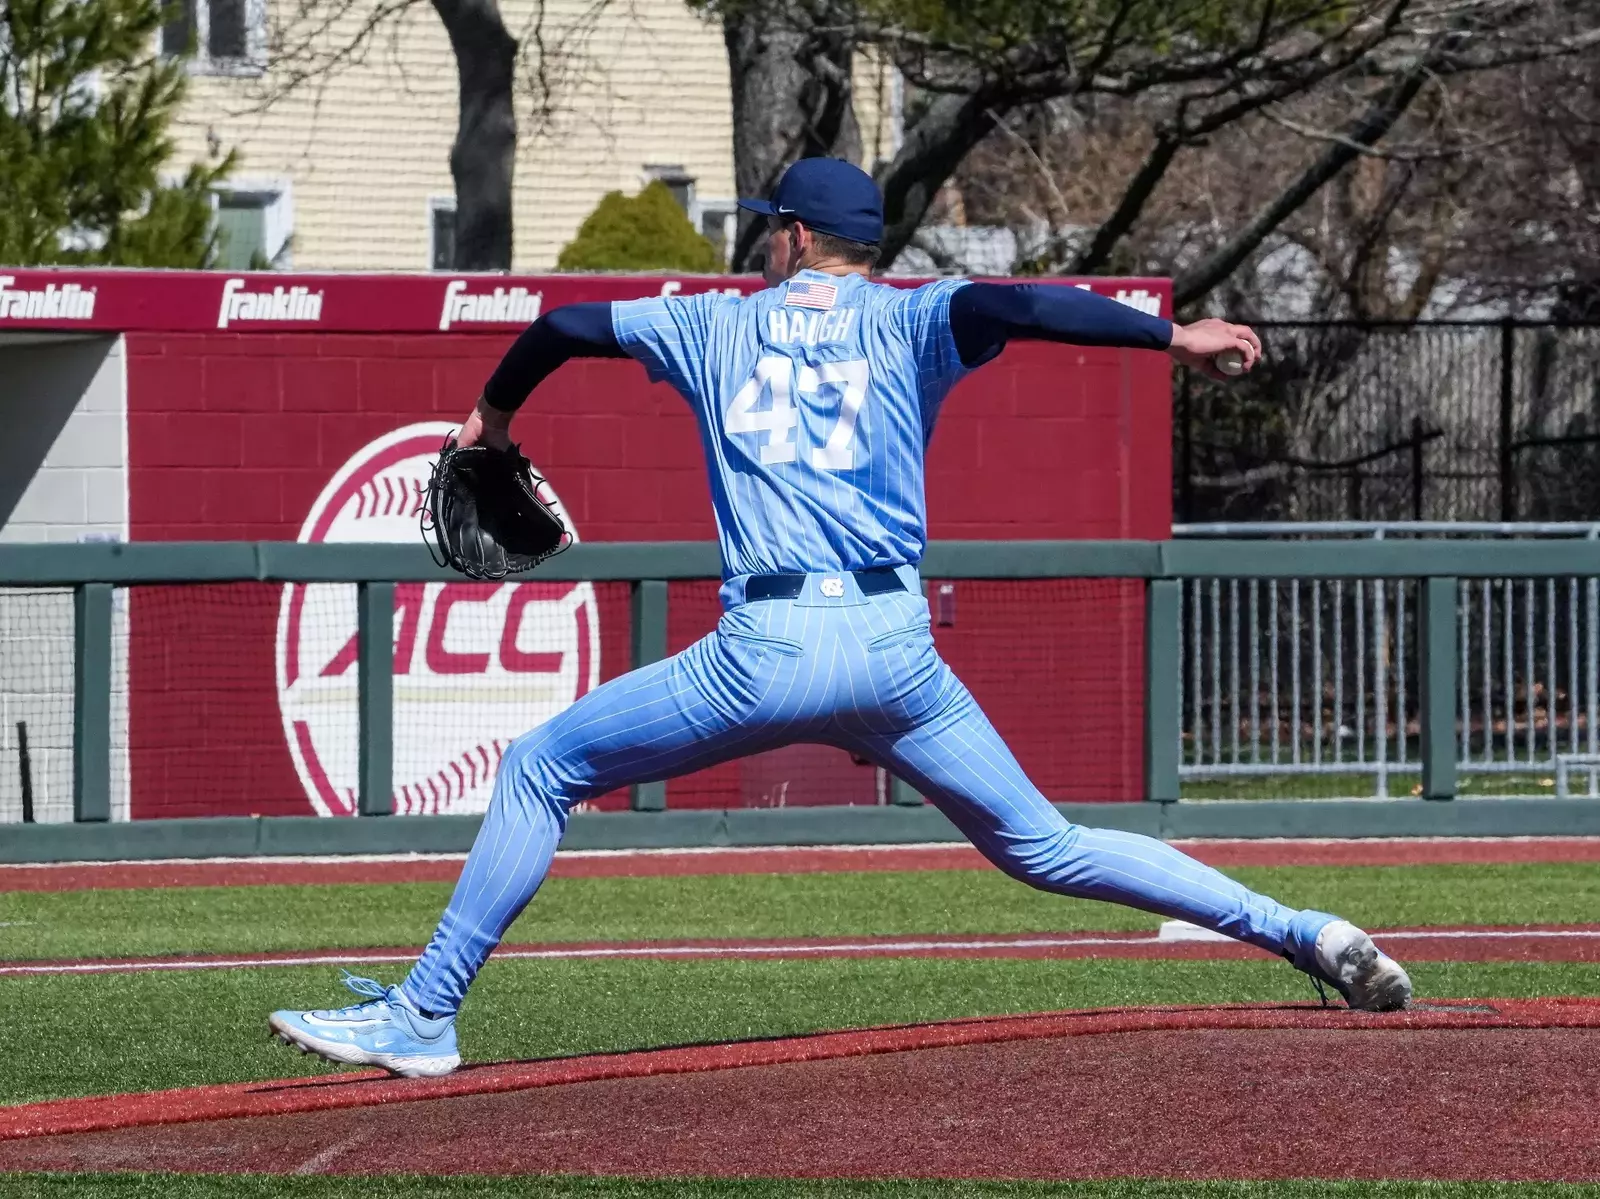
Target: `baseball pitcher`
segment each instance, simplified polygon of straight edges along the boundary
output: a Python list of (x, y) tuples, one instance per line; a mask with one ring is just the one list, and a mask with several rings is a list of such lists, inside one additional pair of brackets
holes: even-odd
[(496, 462), (522, 465), (507, 435), (515, 411), (540, 381), (572, 357), (632, 357), (682, 395), (699, 422), (720, 540), (724, 613), (715, 631), (682, 653), (609, 682), (515, 742), (505, 754), (482, 828), (435, 935), (408, 977), (396, 987), (347, 976), (362, 1001), (344, 1009), (273, 1012), (269, 1025), (280, 1038), (333, 1061), (374, 1064), (406, 1076), (445, 1074), (459, 1065), (454, 1019), (477, 972), (544, 879), (573, 806), (626, 785), (684, 774), (736, 757), (803, 741), (837, 746), (885, 767), (929, 797), (998, 869), (1040, 890), (1113, 902), (1193, 923), (1267, 950), (1338, 990), (1354, 1009), (1403, 1008), (1412, 994), (1408, 975), (1359, 929), (1325, 912), (1289, 909), (1150, 837), (1071, 825), (1028, 779), (988, 719), (936, 651), (916, 567), (926, 546), (925, 449), (950, 388), (1017, 338), (1153, 350), (1211, 374), (1255, 364), (1261, 345), (1251, 329), (1213, 319), (1180, 326), (1073, 287), (940, 280), (910, 291), (873, 283), (870, 277), (883, 231), (882, 198), (868, 175), (841, 160), (805, 159), (787, 170), (770, 200), (740, 201), (768, 221), (767, 289), (747, 297), (714, 293), (557, 307), (527, 329), (499, 363), (457, 441), (480, 460), (453, 485), (438, 534), (453, 562), (491, 577), (541, 557), (540, 537), (496, 536), (496, 513), (527, 504), (528, 490), (481, 484)]

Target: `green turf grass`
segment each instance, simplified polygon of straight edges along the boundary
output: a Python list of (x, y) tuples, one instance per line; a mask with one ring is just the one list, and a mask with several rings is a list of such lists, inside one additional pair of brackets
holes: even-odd
[[(992, 870), (926, 872), (552, 880), (508, 934), (512, 941), (642, 940), (672, 938), (831, 936), (1032, 932), (1154, 928), (1157, 918), (1131, 910), (1039, 893)], [(15, 959), (418, 945), (425, 943), (450, 892), (443, 884), (367, 885), (170, 889), (60, 893), (0, 893), (0, 959)], [(1600, 913), (1600, 870), (1591, 863), (1399, 867), (1295, 867), (1242, 869), (1231, 872), (1249, 885), (1295, 906), (1318, 906), (1372, 927), (1462, 923), (1509, 924), (1590, 920)]]
[(1577, 1184), (1496, 1183), (1178, 1182), (1119, 1180), (1096, 1182), (853, 1181), (636, 1179), (551, 1177), (426, 1177), (385, 1175), (365, 1177), (298, 1177), (243, 1175), (90, 1174), (53, 1175), (0, 1175), (0, 1195), (22, 1199), (372, 1199), (403, 1199), (438, 1196), (442, 1199), (736, 1199), (1300, 1199), (1591, 1199), (1600, 1195), (1600, 1186)]
[[(478, 981), (460, 1024), (462, 1052), (470, 1060), (540, 1057), (791, 1034), (844, 1027), (1108, 1005), (1310, 1000), (1314, 995), (1304, 976), (1276, 961), (904, 959), (491, 962)], [(264, 1018), (272, 1008), (331, 1006), (350, 998), (329, 966), (0, 978), (0, 1102), (27, 1102), (60, 1097), (322, 1073), (334, 1068), (269, 1041)], [(1412, 973), (1422, 997), (1531, 997), (1600, 993), (1600, 974), (1592, 966), (1554, 963), (1418, 963)]]

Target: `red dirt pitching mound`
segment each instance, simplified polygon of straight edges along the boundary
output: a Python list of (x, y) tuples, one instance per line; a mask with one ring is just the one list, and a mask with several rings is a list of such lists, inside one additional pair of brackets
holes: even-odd
[[(800, 1177), (1269, 1178), (1582, 1180), (1599, 1178), (1600, 1027), (1527, 1028), (1497, 1022), (1488, 1004), (1436, 1019), (1425, 1012), (1386, 1018), (1301, 1010), (1295, 1012), (1249, 1013), (1258, 1027), (1130, 1027), (1126, 1018), (1091, 1023), (1114, 1031), (1066, 1036), (1057, 1017), (1054, 1035), (676, 1073), (654, 1073), (332, 1110), (31, 1138), (0, 1143), (2, 1169), (323, 1172), (561, 1172), (651, 1175), (752, 1175)], [(1219, 1013), (1225, 1025), (1246, 1014), (1231, 1008)]]

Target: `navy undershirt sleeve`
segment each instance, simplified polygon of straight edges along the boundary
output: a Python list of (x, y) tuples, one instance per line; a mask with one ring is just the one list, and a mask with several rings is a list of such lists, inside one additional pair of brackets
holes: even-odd
[(949, 301), (949, 326), (964, 367), (973, 368), (993, 359), (1011, 338), (1048, 340), (1078, 345), (1167, 350), (1172, 338), (1172, 322), (1142, 312), (1120, 302), (1074, 286), (1055, 284), (1004, 284), (972, 283), (957, 290)]
[(542, 316), (525, 330), (504, 356), (484, 387), (484, 398), (491, 407), (506, 412), (515, 412), (538, 383), (571, 358), (624, 358), (630, 356), (619, 344), (613, 329), (610, 302), (586, 302), (561, 306)]

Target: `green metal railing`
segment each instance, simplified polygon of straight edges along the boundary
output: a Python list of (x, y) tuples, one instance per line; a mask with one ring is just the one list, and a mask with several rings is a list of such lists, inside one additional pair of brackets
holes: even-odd
[[(920, 569), (935, 579), (1131, 579), (1146, 583), (1145, 800), (1169, 806), (1179, 800), (1180, 726), (1180, 579), (1412, 579), (1421, 581), (1421, 798), (1448, 801), (1456, 792), (1457, 600), (1460, 579), (1600, 577), (1600, 542), (1367, 541), (1327, 543), (1211, 540), (1200, 542), (944, 542), (931, 544)], [(374, 818), (391, 812), (393, 593), (397, 582), (454, 580), (458, 577), (434, 564), (422, 546), (271, 543), (0, 545), (0, 586), (69, 587), (75, 591), (74, 819), (89, 824), (110, 820), (113, 588), (151, 583), (352, 582), (358, 590), (359, 813)], [(537, 578), (553, 581), (626, 581), (632, 588), (632, 663), (639, 667), (666, 656), (669, 581), (716, 579), (721, 565), (712, 543), (582, 544), (539, 568)], [(645, 784), (633, 792), (634, 810), (660, 813), (666, 804), (663, 784)]]

